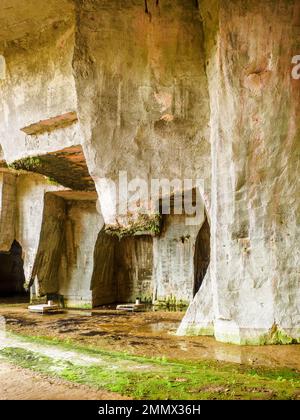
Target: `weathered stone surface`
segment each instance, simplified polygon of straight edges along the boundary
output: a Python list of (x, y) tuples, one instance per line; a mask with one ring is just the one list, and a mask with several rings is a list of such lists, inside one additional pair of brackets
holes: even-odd
[(79, 201), (66, 197), (62, 193), (46, 193), (44, 205), (43, 219), (40, 238), (31, 278), (35, 280), (34, 287), (35, 297), (50, 295), (61, 297), (65, 307), (82, 308), (92, 307), (92, 293), (91, 280), (94, 267), (93, 255), (98, 233), (103, 225), (103, 221), (96, 209), (96, 202), (88, 199)]
[(37, 154), (35, 157), (25, 158), (15, 161), (9, 165), (9, 167), (20, 171), (28, 171), (45, 175), (52, 182), (77, 191), (95, 191), (95, 185), (88, 171), (86, 162), (81, 145), (76, 145), (42, 155)]
[(213, 294), (211, 280), (210, 271), (208, 271), (201, 286), (201, 288), (190, 305), (185, 315), (177, 332), (178, 335), (214, 335), (214, 321)]
[(33, 268), (40, 241), (40, 233), (42, 229), (44, 208), (44, 199), (46, 192), (63, 190), (63, 187), (50, 184), (45, 178), (35, 174), (24, 174), (17, 177), (16, 192), (15, 199), (11, 201), (16, 203), (17, 213), (17, 224), (15, 234), (15, 238), (22, 246), (24, 257), (24, 269), (26, 281), (29, 282), (33, 276)]
[[(140, 298), (142, 302), (155, 302), (158, 298), (156, 289), (160, 284), (160, 293), (159, 297), (163, 302), (172, 301), (173, 304), (183, 301), (188, 302), (192, 299), (193, 281), (193, 269), (189, 270), (185, 279), (189, 285), (188, 291), (186, 294), (186, 286), (182, 278), (180, 283), (179, 275), (174, 268), (175, 280), (171, 277), (167, 286), (158, 276), (156, 266), (163, 261), (156, 249), (158, 239), (150, 236), (139, 236), (127, 237), (120, 240), (109, 235), (104, 231), (99, 234), (95, 250), (94, 259), (95, 263), (92, 281), (93, 299), (96, 305), (119, 302), (126, 303), (135, 302), (136, 298)], [(179, 260), (179, 255), (171, 249), (172, 245), (173, 239), (169, 239), (168, 247), (162, 247), (169, 250), (169, 254), (164, 254), (164, 266), (169, 269), (170, 273), (163, 273), (166, 275), (171, 275), (171, 268), (174, 264), (175, 259)], [(181, 252), (181, 258), (186, 254), (187, 264), (190, 257), (188, 252)], [(184, 284), (184, 290), (181, 289)], [(165, 240), (161, 243), (165, 244)]]
[(114, 277), (117, 283), (117, 302), (135, 302), (136, 298), (140, 298), (142, 302), (153, 302), (153, 288), (154, 284), (153, 279), (153, 241), (152, 237), (144, 236), (140, 237), (135, 237), (125, 238), (117, 242), (115, 246), (114, 271)]
[(0, 53), (4, 56), (6, 63), (6, 76), (4, 80), (0, 80), (0, 89), (1, 93), (0, 110), (1, 119), (0, 130), (0, 136), (5, 158), (9, 163), (17, 159), (58, 150), (69, 145), (80, 144), (79, 124), (75, 124), (66, 129), (32, 136), (28, 136), (21, 129), (37, 122), (70, 112), (76, 111), (77, 101), (74, 80), (72, 74), (72, 64), (74, 40), (74, 9), (72, 2), (53, 0), (45, 2), (14, 0), (3, 0), (0, 6)]
[(30, 45), (30, 38), (37, 37), (48, 29), (56, 29), (57, 22), (62, 21), (68, 21), (72, 12), (73, 6), (71, 1), (67, 0), (50, 0), (44, 1), (28, 0), (25, 2), (22, 0), (2, 0), (1, 3), (0, 26), (0, 43), (15, 41), (13, 42), (19, 41), (21, 43), (28, 38), (28, 45)]
[[(0, 3), (0, 53), (5, 59), (5, 77), (0, 79), (0, 167), (19, 159), (60, 153), (64, 149), (82, 144), (88, 170), (95, 183), (105, 223), (127, 227), (129, 218), (117, 219), (113, 187), (100, 182), (104, 176), (116, 181), (120, 170), (127, 171), (128, 178), (200, 178), (204, 179), (203, 197), (210, 225), (211, 253), (210, 268), (183, 321), (178, 333), (214, 334), (217, 339), (242, 344), (287, 343), (300, 338), (299, 207), (300, 185), (298, 173), (300, 159), (299, 81), (291, 76), (292, 57), (300, 53), (300, 5), (298, 0), (259, 1), (255, 0), (212, 1), (174, 0), (147, 1), (147, 8), (142, 0), (90, 0), (66, 1), (50, 0), (42, 6), (37, 1), (5, 0)], [(102, 218), (91, 204), (84, 202), (68, 205), (63, 186), (51, 186), (40, 176), (2, 172), (0, 186), (0, 249), (8, 250), (14, 237), (23, 247), (26, 280), (30, 279), (35, 261), (47, 292), (63, 293), (71, 301), (89, 305), (110, 302), (118, 297), (117, 282), (114, 277), (115, 239), (104, 236)], [(147, 268), (146, 282), (158, 297), (183, 291), (180, 298), (192, 299), (195, 278), (194, 255), (199, 226), (190, 233), (190, 228), (176, 222), (177, 236), (167, 232), (154, 239), (152, 286), (145, 255), (150, 262), (150, 251), (130, 237), (125, 257), (133, 294), (142, 276), (130, 271)], [(21, 129), (75, 111), (80, 121), (66, 127), (55, 126), (50, 132), (24, 133)], [(45, 193), (57, 194), (52, 200), (64, 206), (64, 227), (57, 224), (58, 210), (46, 222)], [(50, 265), (61, 245), (62, 235), (64, 244), (57, 280), (51, 272)], [(47, 234), (53, 234), (53, 247), (45, 248)], [(72, 191), (73, 196), (88, 201), (89, 196)], [(14, 194), (14, 183), (16, 179), (16, 200), (9, 200)], [(192, 237), (185, 244), (179, 241), (188, 235)]]
[(66, 205), (63, 199), (49, 193), (45, 194), (44, 203), (43, 218), (41, 228), (39, 243), (31, 276), (32, 279), (36, 279), (39, 287), (38, 291), (40, 295), (51, 294), (57, 293), (60, 282), (60, 275), (59, 271), (61, 255), (64, 249), (65, 241), (65, 233)]
[(194, 1), (170, 0), (161, 1), (157, 7), (154, 2), (148, 2), (150, 15), (146, 13), (143, 2), (136, 0), (121, 2), (117, 0), (102, 0), (88, 1), (78, 1), (76, 11), (78, 23), (75, 40), (74, 65), (78, 105), (78, 114), (83, 131), (83, 145), (90, 173), (95, 181), (105, 222), (111, 224), (116, 222), (113, 191), (102, 186), (100, 179), (107, 176), (116, 182), (120, 170), (127, 171), (129, 181), (136, 177), (148, 180), (152, 178), (203, 178), (208, 192), (210, 183), (209, 109), (204, 57), (203, 38), (198, 10)]
[(94, 268), (91, 283), (91, 287), (93, 298), (93, 306), (98, 306), (115, 302), (117, 298), (117, 283), (114, 277), (114, 269), (115, 247), (116, 239), (110, 236), (105, 234), (104, 230), (101, 230), (98, 235), (95, 246), (94, 257)]
[[(214, 331), (217, 340), (240, 343), (286, 342), (300, 337), (299, 253), (299, 209), (300, 183), (294, 172), (299, 165), (300, 140), (299, 121), (299, 86), (291, 76), (291, 60), (300, 44), (295, 38), (300, 22), (300, 6), (298, 1), (257, 2), (257, 1), (216, 2), (213, 11), (210, 2), (203, 2), (202, 11), (207, 41), (208, 77), (211, 102), (212, 186), (212, 253), (211, 270), (215, 320)], [(199, 305), (199, 314), (203, 309)]]
[(176, 302), (188, 303), (194, 298), (194, 259), (196, 239), (200, 229), (204, 221), (205, 216), (203, 215), (197, 226), (186, 226), (186, 215), (169, 215), (164, 217), (164, 227), (160, 236), (154, 238), (153, 243), (154, 247), (153, 251), (154, 273), (154, 298), (159, 301), (173, 298)]
[(92, 294), (91, 281), (94, 268), (94, 260), (93, 255), (98, 234), (103, 225), (103, 220), (96, 210), (96, 205), (95, 201), (78, 201), (72, 200), (66, 202), (66, 211), (65, 228), (64, 247), (62, 255), (60, 259), (60, 267), (58, 277), (59, 284), (58, 293), (64, 297), (65, 306), (72, 307), (92, 307)]
[(46, 132), (50, 132), (59, 128), (64, 128), (73, 124), (78, 121), (76, 112), (71, 112), (40, 121), (38, 123), (34, 123), (26, 127), (24, 127), (20, 130), (29, 135), (35, 135), (40, 134)]
[(13, 242), (15, 238), (16, 224), (16, 217), (17, 213), (15, 195), (16, 197), (16, 175), (5, 171), (0, 172), (0, 251), (9, 251)]

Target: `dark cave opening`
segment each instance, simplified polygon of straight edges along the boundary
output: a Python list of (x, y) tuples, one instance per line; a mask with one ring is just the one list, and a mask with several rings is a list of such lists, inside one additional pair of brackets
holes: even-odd
[(0, 295), (4, 297), (9, 296), (21, 295), (25, 294), (24, 283), (25, 283), (25, 279), (22, 255), (22, 248), (20, 244), (15, 240), (14, 240), (11, 247), (9, 252), (0, 252)]
[(114, 275), (117, 285), (117, 301), (121, 303), (131, 303), (135, 302), (136, 298), (140, 298), (142, 302), (152, 302), (153, 292), (153, 280), (152, 276), (153, 272), (153, 238), (149, 235), (142, 235), (124, 238), (116, 243), (114, 263)]
[(210, 261), (210, 227), (207, 218), (206, 218), (197, 236), (195, 245), (194, 262), (194, 289), (193, 294), (196, 295), (199, 290), (201, 286), (207, 271)]
[(144, 301), (152, 301), (152, 275), (153, 253), (153, 237), (144, 235), (128, 237), (120, 239), (120, 240), (101, 231), (98, 237), (95, 249), (94, 260), (94, 270), (92, 278), (91, 288), (93, 297), (93, 307), (109, 304), (124, 303), (134, 303), (136, 298), (140, 298)]

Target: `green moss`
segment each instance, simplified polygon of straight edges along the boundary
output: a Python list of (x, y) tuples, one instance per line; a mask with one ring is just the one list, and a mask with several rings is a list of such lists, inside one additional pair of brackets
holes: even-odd
[(187, 327), (185, 331), (185, 335), (190, 336), (214, 336), (214, 328), (213, 326), (209, 327), (198, 327), (192, 326), (194, 327)]
[(300, 341), (296, 339), (292, 337), (291, 337), (282, 330), (275, 324), (274, 324), (268, 334), (262, 335), (259, 339), (259, 344), (263, 345), (264, 344), (296, 344)]
[(161, 215), (157, 214), (149, 215), (144, 214), (140, 214), (137, 219), (131, 222), (128, 226), (112, 225), (107, 225), (104, 232), (110, 235), (115, 236), (121, 239), (127, 236), (134, 236), (139, 235), (150, 234), (154, 236), (159, 234), (161, 230), (161, 225), (162, 219)]
[(54, 178), (50, 177), (45, 177), (48, 184), (51, 185), (58, 186), (60, 185)]
[(64, 299), (64, 306), (65, 308), (78, 309), (92, 309), (92, 303), (81, 303), (79, 300), (78, 302), (74, 301), (69, 301), (66, 299)]
[(36, 171), (42, 164), (41, 159), (34, 157), (27, 157), (29, 158), (25, 158), (18, 160), (17, 160), (7, 166), (10, 168), (19, 171), (17, 170), (32, 171)]
[(42, 372), (50, 368), (52, 364), (52, 359), (49, 357), (41, 354), (37, 354), (27, 350), (21, 348), (15, 347), (6, 347), (0, 351), (1, 355), (13, 361), (18, 365), (22, 367), (29, 368), (33, 369), (37, 371)]
[[(222, 342), (232, 343), (240, 345), (265, 345), (296, 344), (300, 343), (300, 339), (295, 338), (290, 336), (285, 332), (279, 328), (275, 323), (270, 330), (266, 333), (261, 333), (260, 335), (257, 331), (252, 337), (247, 336), (231, 334), (222, 334)], [(300, 335), (298, 332), (298, 336)]]
[(152, 295), (142, 294), (140, 296), (136, 296), (140, 298), (140, 300), (142, 303), (151, 305), (152, 303), (152, 299), (153, 299)]
[(158, 298), (154, 303), (154, 305), (158, 308), (164, 309), (168, 309), (175, 308), (173, 309), (183, 310), (187, 308), (189, 304), (189, 302), (182, 299), (178, 299), (176, 296), (172, 295), (162, 298)]
[[(1, 356), (18, 365), (47, 375), (61, 378), (72, 382), (88, 385), (97, 389), (104, 389), (137, 399), (257, 399), (296, 399), (296, 391), (300, 384), (300, 378), (299, 373), (288, 369), (275, 370), (263, 368), (244, 367), (238, 364), (224, 363), (213, 361), (204, 361), (198, 362), (169, 360), (164, 357), (156, 358), (150, 358), (126, 355), (126, 353), (97, 350), (80, 346), (76, 346), (69, 342), (62, 342), (32, 337), (25, 342), (39, 342), (39, 353), (21, 348), (11, 347), (0, 350)], [(76, 357), (72, 360), (59, 359), (57, 351), (61, 350), (63, 352), (66, 348), (82, 355), (86, 353), (95, 356), (99, 356), (99, 363), (95, 362), (78, 364)], [(49, 350), (48, 345), (56, 344), (55, 358), (44, 355), (43, 351)]]
[(31, 296), (30, 299), (30, 304), (38, 305), (39, 304), (46, 304), (47, 302), (47, 300), (45, 296)]

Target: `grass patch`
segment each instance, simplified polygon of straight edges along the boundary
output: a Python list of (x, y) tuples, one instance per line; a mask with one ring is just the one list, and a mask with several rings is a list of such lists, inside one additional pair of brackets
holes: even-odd
[(75, 351), (81, 354), (99, 356), (99, 363), (80, 365), (74, 360), (57, 359), (25, 349), (16, 347), (8, 347), (1, 350), (0, 355), (19, 366), (45, 374), (81, 384), (85, 384), (97, 389), (104, 389), (137, 399), (169, 399), (173, 400), (182, 399), (296, 399), (300, 388), (300, 378), (297, 372), (289, 369), (273, 370), (262, 368), (253, 368), (234, 364), (211, 361), (192, 362), (134, 356), (119, 352), (111, 352), (78, 345), (68, 342), (61, 342), (40, 337), (23, 337), (30, 348), (30, 342), (46, 346), (55, 345), (57, 349)]

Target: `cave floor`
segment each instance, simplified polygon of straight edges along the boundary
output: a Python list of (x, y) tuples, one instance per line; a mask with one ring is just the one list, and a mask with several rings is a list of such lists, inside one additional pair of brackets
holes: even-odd
[(57, 378), (47, 376), (12, 364), (0, 359), (0, 387), (1, 391), (0, 400), (80, 400), (84, 399), (93, 400), (113, 400), (124, 399), (124, 397), (116, 393), (99, 390), (94, 390), (93, 388)]
[[(0, 355), (4, 367), (0, 369), (0, 388), (2, 380), (1, 369), (7, 369), (7, 362), (13, 363), (20, 369), (26, 368), (26, 375), (33, 375), (32, 370), (42, 374), (52, 372), (57, 380), (68, 381), (94, 387), (101, 382), (107, 392), (116, 392), (115, 399), (121, 394), (134, 398), (199, 398), (277, 398), (300, 398), (300, 345), (249, 347), (219, 343), (209, 337), (178, 337), (174, 334), (184, 314), (180, 312), (152, 311), (140, 313), (126, 313), (104, 308), (91, 311), (85, 310), (68, 310), (64, 314), (42, 315), (28, 313), (26, 303), (19, 304), (2, 301), (0, 305), (0, 317), (2, 328), (2, 343)], [(115, 369), (123, 371), (126, 378), (115, 378), (114, 387), (102, 380), (108, 375), (111, 379), (111, 372)], [(162, 395), (155, 395), (155, 389), (162, 384), (155, 383), (160, 375), (167, 381), (161, 388)], [(144, 378), (138, 387), (128, 389), (124, 384), (138, 383), (141, 373)], [(192, 390), (187, 390), (187, 383), (198, 382), (192, 386)], [(148, 389), (151, 382), (155, 382), (154, 391)], [(203, 378), (203, 369), (209, 377)], [(143, 381), (148, 376), (147, 386)], [(87, 360), (82, 356), (88, 352)], [(57, 383), (63, 387), (68, 385)], [(200, 388), (195, 391), (196, 384)], [(100, 381), (99, 372), (102, 376)]]

